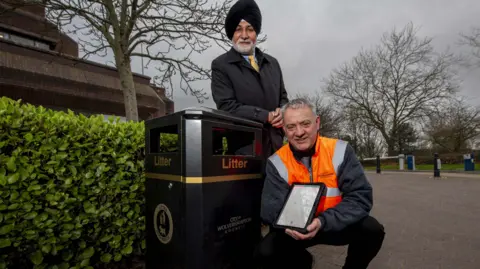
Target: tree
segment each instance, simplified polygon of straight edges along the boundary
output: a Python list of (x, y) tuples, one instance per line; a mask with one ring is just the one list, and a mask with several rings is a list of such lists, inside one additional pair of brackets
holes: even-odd
[(391, 136), (396, 143), (394, 147), (394, 153), (396, 154), (400, 154), (404, 153), (411, 152), (413, 151), (415, 147), (415, 143), (417, 143), (419, 138), (417, 134), (417, 132), (414, 127), (411, 123), (405, 122), (407, 123), (402, 123), (396, 131), (396, 132), (391, 134)]
[(329, 103), (324, 100), (318, 91), (313, 94), (297, 94), (295, 98), (303, 98), (307, 100), (314, 106), (316, 115), (320, 116), (320, 128), (319, 132), (322, 136), (331, 137), (339, 137), (341, 130), (341, 123), (343, 118), (340, 111), (335, 107), (333, 103)]
[(464, 99), (456, 99), (451, 101), (447, 107), (437, 111), (430, 116), (424, 128), (424, 131), (433, 148), (446, 152), (458, 152), (473, 147), (474, 139), (480, 136), (480, 106), (475, 107), (467, 104)]
[(427, 37), (423, 38), (417, 37), (417, 31), (412, 24), (408, 25), (399, 31), (395, 30), (384, 34), (379, 45), (373, 49), (367, 50), (362, 49), (352, 60), (333, 70), (328, 78), (324, 80), (324, 91), (333, 97), (339, 104), (346, 108), (353, 109), (363, 123), (378, 130), (383, 137), (388, 147), (388, 154), (394, 154), (396, 142), (394, 135), (408, 122), (418, 121), (428, 116), (432, 108), (438, 106), (440, 102), (449, 99), (458, 90), (452, 65), (456, 60), (453, 54), (447, 53), (436, 53), (431, 44), (432, 39)]
[(474, 65), (480, 67), (480, 27), (472, 27), (469, 33), (461, 33), (460, 36), (460, 44), (469, 47), (471, 50), (471, 60), (473, 60)]
[(382, 154), (383, 148), (382, 144), (383, 142), (382, 138), (378, 131), (373, 127), (364, 123), (358, 116), (353, 109), (347, 109), (343, 114), (345, 118), (344, 123), (342, 129), (342, 134), (341, 138), (347, 141), (351, 144), (359, 158), (367, 158)]
[(210, 47), (212, 42), (221, 43), (227, 42), (223, 33), (224, 20), (232, 0), (221, 1), (221, 3), (210, 4), (207, 0), (59, 0), (45, 0), (48, 19), (55, 22), (62, 28), (73, 28), (68, 32), (79, 35), (81, 52), (87, 57), (94, 54), (104, 56), (110, 51), (112, 52), (124, 95), (126, 116), (127, 120), (138, 120), (138, 115), (135, 88), (132, 72), (131, 61), (133, 57), (143, 57), (148, 59), (147, 66), (152, 61), (159, 63), (158, 70), (161, 75), (154, 78), (163, 86), (168, 89), (167, 83), (173, 91), (172, 77), (178, 74), (180, 78), (180, 87), (185, 93), (189, 93), (196, 97), (200, 103), (206, 98), (206, 93), (201, 89), (197, 89), (192, 85), (195, 81), (207, 79), (211, 76), (209, 70), (198, 65), (192, 59), (193, 53), (201, 53)]

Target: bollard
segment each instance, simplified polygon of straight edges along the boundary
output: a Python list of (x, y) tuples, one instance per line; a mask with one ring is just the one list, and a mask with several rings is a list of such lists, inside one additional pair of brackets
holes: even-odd
[(380, 161), (380, 157), (378, 154), (376, 157), (376, 170), (377, 174), (380, 174), (381, 172)]
[[(146, 269), (180, 268), (185, 269), (230, 268), (234, 269), (253, 268), (253, 253), (261, 237), (260, 207), (262, 186), (263, 156), (261, 145), (262, 133), (262, 124), (242, 119), (220, 111), (206, 108), (190, 108), (166, 116), (145, 121), (146, 157), (145, 161), (146, 193)], [(162, 137), (172, 138), (174, 145)]]
[(404, 169), (404, 165), (405, 155), (403, 154), (399, 154), (399, 170), (403, 171)]
[(438, 163), (439, 159), (438, 157), (438, 153), (435, 153), (434, 156), (434, 178), (439, 178), (440, 176), (440, 172)]
[(471, 171), (471, 165), (472, 161), (471, 158), (471, 154), (464, 154), (464, 171)]

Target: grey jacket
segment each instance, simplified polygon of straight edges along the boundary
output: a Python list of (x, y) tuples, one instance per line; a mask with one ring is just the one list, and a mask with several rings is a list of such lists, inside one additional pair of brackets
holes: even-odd
[[(342, 200), (338, 205), (323, 212), (318, 217), (321, 222), (321, 231), (326, 232), (332, 232), (339, 231), (369, 215), (373, 202), (372, 186), (367, 179), (362, 166), (356, 156), (352, 147), (344, 141), (338, 140), (337, 145), (343, 143), (342, 151), (344, 156), (339, 158), (340, 162), (336, 168), (339, 189), (342, 194)], [(261, 217), (263, 222), (270, 225), (274, 223), (284, 203), (290, 187), (287, 179), (280, 175), (277, 161), (275, 163), (276, 153), (268, 159), (266, 167), (266, 177), (262, 194)], [(300, 160), (296, 157), (299, 162)]]

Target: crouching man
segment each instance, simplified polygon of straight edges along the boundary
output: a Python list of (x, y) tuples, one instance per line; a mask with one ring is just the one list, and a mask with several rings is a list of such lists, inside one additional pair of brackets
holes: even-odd
[(372, 259), (377, 255), (382, 245), (385, 235), (384, 228), (376, 219), (369, 215), (373, 201), (372, 189), (351, 146), (342, 140), (323, 137), (318, 135), (320, 119), (314, 112), (313, 107), (306, 99), (295, 99), (286, 104), (282, 109), (284, 124), (284, 129), (289, 143), (280, 149), (268, 159), (266, 170), (266, 177), (262, 197), (261, 216), (263, 221), (271, 226), (275, 221), (284, 203), (291, 184), (298, 182), (306, 183), (315, 182), (323, 182), (328, 189), (320, 201), (314, 219), (307, 228), (308, 234), (303, 234), (289, 229), (281, 230), (270, 228), (270, 232), (264, 237), (257, 248), (256, 257), (261, 268), (312, 268), (313, 258), (306, 248), (318, 244), (337, 245), (348, 245), (348, 252), (343, 269), (356, 269), (367, 268)]

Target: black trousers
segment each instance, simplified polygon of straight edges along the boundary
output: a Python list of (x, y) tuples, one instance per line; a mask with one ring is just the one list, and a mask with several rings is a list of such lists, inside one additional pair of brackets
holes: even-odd
[(320, 244), (340, 246), (348, 245), (348, 251), (343, 269), (362, 269), (367, 268), (369, 264), (377, 254), (382, 246), (385, 235), (384, 228), (375, 218), (369, 216), (339, 232), (319, 232), (316, 237), (310, 240), (296, 240), (291, 237), (282, 230), (274, 230), (264, 237), (258, 246), (255, 255), (255, 260), (259, 267), (264, 269), (271, 268), (296, 268), (294, 269), (312, 268), (312, 255), (305, 249), (309, 247)]

